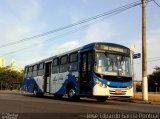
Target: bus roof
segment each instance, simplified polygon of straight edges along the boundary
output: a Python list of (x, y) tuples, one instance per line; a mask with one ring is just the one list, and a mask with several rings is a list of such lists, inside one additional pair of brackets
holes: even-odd
[(93, 42), (95, 43), (90, 43), (83, 46), (69, 51), (56, 55), (50, 57), (39, 61), (29, 65), (24, 66), (26, 67), (33, 66), (37, 64), (49, 62), (53, 60), (53, 58), (59, 57), (65, 55), (65, 54), (69, 54), (75, 52), (83, 52), (88, 50), (95, 49), (96, 45), (104, 45), (113, 46), (114, 47), (115, 46), (124, 48), (130, 50), (130, 49), (122, 45), (113, 43), (99, 42)]

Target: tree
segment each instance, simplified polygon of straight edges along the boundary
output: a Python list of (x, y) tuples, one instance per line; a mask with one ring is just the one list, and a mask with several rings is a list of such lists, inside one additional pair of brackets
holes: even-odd
[(148, 85), (149, 83), (148, 87), (150, 92), (155, 92), (160, 91), (159, 89), (160, 85), (160, 67), (156, 66), (154, 69), (153, 73), (152, 74), (148, 76)]
[[(17, 89), (18, 87), (17, 83), (18, 84), (21, 83), (23, 79), (23, 71), (21, 72), (16, 71), (12, 70), (8, 70), (5, 68), (0, 68), (0, 81), (1, 85), (0, 85), (2, 89), (4, 89), (8, 88), (12, 86), (14, 88), (12, 89)], [(14, 85), (15, 84), (17, 85)]]

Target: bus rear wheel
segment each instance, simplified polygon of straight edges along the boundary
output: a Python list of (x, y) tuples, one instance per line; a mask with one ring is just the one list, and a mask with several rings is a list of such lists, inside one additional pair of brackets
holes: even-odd
[(38, 93), (38, 88), (35, 84), (34, 88), (33, 93), (34, 96), (41, 97), (43, 96), (43, 93)]
[(97, 96), (95, 97), (98, 102), (105, 102), (108, 98), (108, 96)]
[(68, 89), (67, 93), (69, 100), (76, 101), (77, 101), (81, 98), (80, 97), (76, 95), (76, 92), (75, 88), (69, 88), (69, 91)]
[(34, 86), (33, 94), (34, 96), (38, 96), (38, 90), (37, 86)]

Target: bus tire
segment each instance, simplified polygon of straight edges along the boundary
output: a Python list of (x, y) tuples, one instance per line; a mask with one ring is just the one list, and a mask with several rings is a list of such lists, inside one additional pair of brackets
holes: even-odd
[(43, 93), (38, 93), (38, 86), (36, 85), (34, 86), (33, 95), (37, 97), (42, 97), (43, 95)]
[(105, 102), (108, 98), (108, 96), (97, 96), (95, 97), (98, 102)]
[(81, 98), (80, 97), (76, 95), (76, 91), (74, 87), (70, 87), (72, 88), (69, 88), (67, 92), (68, 98), (68, 99), (73, 101), (77, 101)]
[(35, 85), (33, 90), (33, 94), (34, 96), (38, 96), (38, 89), (36, 85)]

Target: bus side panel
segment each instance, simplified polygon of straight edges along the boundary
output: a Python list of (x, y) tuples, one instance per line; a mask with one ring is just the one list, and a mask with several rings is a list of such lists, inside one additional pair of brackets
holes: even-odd
[(56, 83), (55, 93), (58, 94), (64, 94), (65, 92), (65, 83), (68, 76), (68, 72), (63, 72), (65, 73), (59, 73), (59, 77)]
[(44, 85), (44, 81), (43, 76), (38, 76), (34, 78), (38, 87), (38, 93), (44, 93), (44, 88), (43, 90)]
[(34, 86), (37, 85), (38, 87), (38, 93), (43, 93), (43, 78), (40, 76), (36, 77), (25, 78), (23, 82), (22, 89), (23, 90), (29, 92), (31, 92), (32, 93), (34, 89)]
[(76, 79), (78, 76), (78, 72), (63, 72), (65, 73), (53, 74), (52, 75), (52, 79), (54, 79), (50, 81), (52, 81), (51, 84), (51, 93), (56, 94), (65, 94), (66, 92), (66, 88), (68, 83), (72, 83), (75, 87), (77, 96), (79, 94), (79, 90), (78, 83)]
[(33, 92), (34, 86), (36, 83), (34, 79), (32, 78), (25, 78), (23, 82), (22, 90), (29, 92)]

